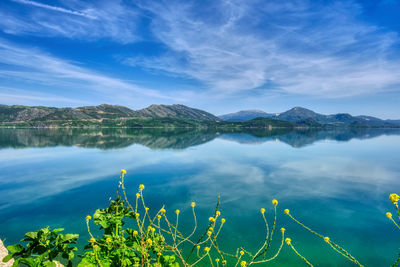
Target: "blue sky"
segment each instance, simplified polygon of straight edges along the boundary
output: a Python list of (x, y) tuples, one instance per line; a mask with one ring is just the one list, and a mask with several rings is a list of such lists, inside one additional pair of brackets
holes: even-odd
[(280, 112), (295, 106), (303, 106), (325, 114), (344, 112), (400, 119), (400, 19), (400, 0), (368, 1), (260, 1), (256, 0), (236, 1), (199, 0), (133, 1), (89, 1), (1, 0), (0, 5), (0, 103), (73, 107), (106, 103), (123, 105), (135, 109), (143, 108), (151, 104), (169, 104), (178, 103), (220, 114), (246, 109), (259, 109), (269, 112)]

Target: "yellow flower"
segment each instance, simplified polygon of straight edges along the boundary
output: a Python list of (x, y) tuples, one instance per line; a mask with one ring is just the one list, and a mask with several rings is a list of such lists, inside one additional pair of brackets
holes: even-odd
[(161, 219), (161, 215), (157, 215), (157, 218), (160, 219)]
[(93, 248), (95, 250), (96, 250), (100, 247), (98, 245), (94, 245)]
[(160, 212), (161, 214), (165, 214), (166, 212), (167, 211), (163, 208), (159, 210), (161, 211)]
[(138, 233), (135, 229), (135, 231), (133, 231), (133, 235), (135, 236), (139, 234)]
[(210, 248), (209, 247), (205, 247), (204, 250), (205, 252), (209, 252), (210, 250)]
[(242, 249), (240, 252), (240, 255), (244, 255), (244, 251)]
[(140, 215), (139, 213), (135, 213), (136, 220), (137, 219), (141, 216)]
[(158, 257), (162, 256), (162, 254), (163, 253), (159, 252), (157, 254)]
[(221, 221), (223, 223), (227, 222), (226, 221), (225, 218), (222, 218)]
[(226, 265), (227, 263), (226, 259), (225, 261), (224, 259), (222, 262), (223, 265)]
[(141, 191), (145, 189), (145, 186), (142, 184), (139, 185), (139, 190)]
[(126, 174), (126, 170), (122, 169), (121, 171), (121, 175), (125, 175)]
[(273, 201), (272, 199), (272, 204), (275, 206), (277, 206), (278, 202), (275, 198)]
[(85, 217), (87, 218), (86, 219), (87, 221), (91, 219), (91, 216), (89, 215)]
[(200, 249), (200, 245), (197, 245), (197, 249), (199, 250)]
[(216, 216), (220, 216), (221, 214), (221, 212), (220, 211), (216, 211)]
[(149, 209), (148, 207), (145, 207), (145, 208), (146, 213)]
[(140, 198), (140, 194), (138, 193), (136, 193), (136, 198)]
[(291, 243), (291, 239), (290, 238), (286, 238), (285, 241), (289, 246)]
[(92, 237), (91, 239), (90, 237), (90, 243), (92, 243), (92, 244), (96, 242), (96, 239)]
[(106, 243), (111, 243), (112, 239), (111, 241), (111, 238), (106, 238)]
[(215, 218), (213, 217), (209, 217), (209, 221), (212, 222), (216, 221), (215, 220)]
[(328, 243), (330, 242), (330, 238), (328, 237), (324, 237), (324, 241)]
[(180, 211), (178, 208), (176, 211), (177, 216), (178, 214), (179, 216)]
[(196, 203), (195, 205), (195, 202), (192, 202), (191, 205), (191, 207), (195, 207)]
[(387, 212), (386, 215), (387, 218), (392, 219), (392, 214), (389, 212)]
[(265, 208), (261, 208), (260, 211), (263, 215), (265, 212)]
[(217, 263), (221, 260), (217, 258), (215, 260)]
[(283, 234), (285, 232), (285, 228), (281, 227), (283, 228), (280, 229)]
[(147, 243), (151, 246), (153, 241), (149, 238), (149, 239), (146, 240)]
[(212, 232), (211, 231), (207, 231), (207, 235), (210, 236), (211, 236)]
[(289, 209), (285, 209), (284, 212), (285, 214), (289, 215), (289, 211), (290, 213)]
[(391, 195), (390, 193), (389, 199), (393, 204), (397, 204), (397, 202), (398, 202), (400, 198), (399, 195), (398, 195), (394, 193), (392, 193)]
[(245, 261), (241, 261), (240, 266), (243, 267), (247, 266), (247, 262)]

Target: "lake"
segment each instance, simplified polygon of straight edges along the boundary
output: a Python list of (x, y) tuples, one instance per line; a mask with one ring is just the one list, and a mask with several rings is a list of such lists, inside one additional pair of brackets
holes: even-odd
[[(145, 184), (144, 194), (151, 212), (160, 209), (163, 203), (171, 214), (177, 209), (181, 209), (183, 232), (190, 233), (193, 224), (190, 203), (195, 200), (199, 223), (205, 228), (214, 211), (219, 194), (221, 198), (220, 208), (222, 215), (227, 221), (222, 230), (220, 246), (233, 253), (239, 245), (255, 252), (264, 239), (265, 227), (259, 208), (265, 208), (268, 220), (272, 225), (273, 215), (272, 199), (278, 199), (277, 233), (274, 237), (269, 255), (274, 254), (280, 243), (279, 229), (283, 227), (297, 250), (316, 266), (352, 266), (350, 262), (335, 252), (324, 242), (289, 219), (282, 211), (287, 207), (292, 215), (308, 226), (339, 244), (366, 266), (387, 266), (393, 264), (399, 252), (400, 244), (400, 231), (386, 218), (385, 212), (396, 213), (388, 198), (389, 193), (400, 193), (400, 129), (355, 129), (345, 129), (292, 131), (287, 129), (255, 130), (245, 132), (149, 129), (142, 130), (128, 129), (104, 129), (100, 130), (66, 129), (0, 129), (0, 238), (8, 245), (18, 242), (25, 232), (36, 230), (47, 225), (66, 228), (65, 232), (80, 234), (80, 248), (89, 237), (85, 227), (85, 216), (93, 213), (98, 208), (107, 207), (110, 197), (115, 197), (121, 169), (127, 169), (126, 184), (129, 198), (134, 199), (139, 184)], [(281, 253), (271, 266), (291, 266), (304, 264), (285, 243)]]

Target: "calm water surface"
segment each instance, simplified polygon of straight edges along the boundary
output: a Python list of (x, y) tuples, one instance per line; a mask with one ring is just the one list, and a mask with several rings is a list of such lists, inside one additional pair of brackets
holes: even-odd
[[(192, 224), (190, 203), (196, 200), (199, 219), (206, 225), (217, 201), (217, 195), (221, 196), (221, 213), (228, 220), (221, 236), (221, 245), (232, 252), (240, 245), (254, 251), (263, 241), (265, 230), (259, 209), (265, 207), (271, 224), (273, 219), (271, 199), (279, 199), (277, 228), (285, 227), (296, 248), (316, 266), (352, 266), (348, 261), (334, 252), (327, 244), (291, 221), (283, 213), (283, 209), (289, 208), (292, 214), (307, 225), (343, 246), (366, 266), (390, 266), (398, 256), (400, 245), (400, 234), (384, 215), (388, 211), (395, 212), (388, 199), (389, 193), (400, 192), (400, 131), (395, 129), (365, 129), (291, 132), (286, 130), (266, 131), (256, 131), (245, 133), (219, 132), (144, 130), (58, 130), (0, 129), (0, 238), (8, 245), (18, 242), (25, 232), (35, 230), (47, 225), (54, 227), (63, 227), (69, 232), (80, 234), (81, 246), (89, 238), (85, 228), (85, 216), (108, 204), (109, 197), (114, 197), (120, 169), (126, 169), (128, 194), (133, 200), (138, 184), (146, 184), (145, 196), (151, 210), (159, 209), (163, 203), (170, 212), (179, 208), (182, 212), (182, 230), (190, 233)], [(270, 266), (301, 266), (302, 262), (285, 245), (283, 251)], [(271, 253), (280, 245), (280, 234), (274, 236)]]

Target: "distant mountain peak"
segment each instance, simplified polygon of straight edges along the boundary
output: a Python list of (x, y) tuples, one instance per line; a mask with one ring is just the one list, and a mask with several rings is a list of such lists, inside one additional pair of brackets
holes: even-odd
[(313, 125), (317, 123), (322, 125), (341, 126), (368, 127), (395, 127), (400, 125), (400, 120), (383, 120), (369, 116), (353, 116), (347, 113), (340, 113), (328, 115), (320, 114), (304, 107), (296, 106), (284, 112), (280, 113), (269, 114), (262, 111), (261, 112), (253, 111), (241, 111), (219, 116), (221, 119), (229, 121), (247, 121), (259, 117), (265, 117), (285, 121)]
[(270, 114), (260, 110), (242, 110), (237, 112), (223, 115), (219, 116), (220, 119), (227, 121), (246, 121), (261, 117), (262, 118), (271, 118), (275, 115), (271, 114)]
[(304, 112), (311, 113), (315, 113), (315, 112), (309, 109), (302, 107), (296, 106), (298, 107), (294, 107), (290, 109), (287, 111), (285, 112)]
[(139, 110), (135, 111), (134, 117), (155, 118), (174, 118), (189, 119), (205, 121), (219, 121), (220, 119), (212, 114), (202, 110), (189, 107), (181, 104), (166, 105), (160, 104), (162, 105), (157, 105), (153, 104), (146, 108)]

